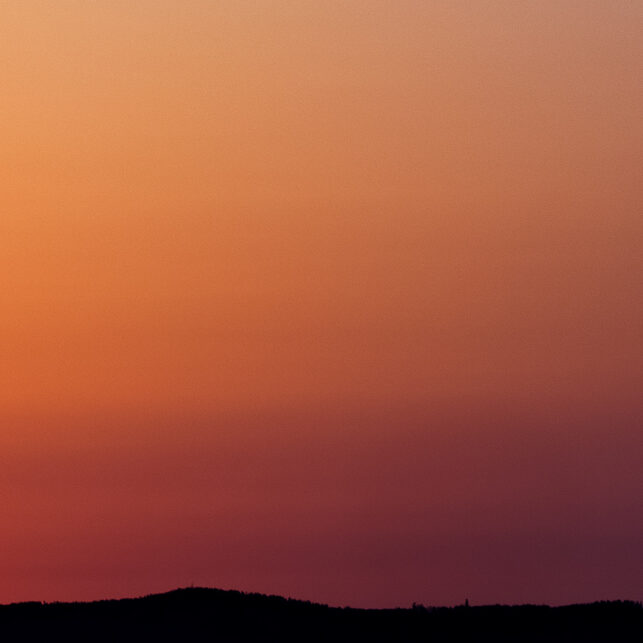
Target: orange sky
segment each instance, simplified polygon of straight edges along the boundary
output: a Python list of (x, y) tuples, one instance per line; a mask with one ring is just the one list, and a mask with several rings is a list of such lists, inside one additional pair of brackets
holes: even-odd
[(541, 0), (537, 3), (397, 0), (310, 1), (6, 0), (0, 14), (0, 600), (92, 598), (146, 593), (192, 583), (284, 594), (338, 604), (381, 606), (457, 602), (569, 602), (610, 598), (643, 598), (640, 576), (643, 344), (642, 93), (643, 9), (639, 3)]

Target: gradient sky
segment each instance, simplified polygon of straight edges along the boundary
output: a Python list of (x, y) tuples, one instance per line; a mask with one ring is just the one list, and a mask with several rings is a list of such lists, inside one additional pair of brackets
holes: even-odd
[(194, 583), (359, 606), (509, 602), (563, 603), (622, 598), (643, 599), (643, 249), (643, 38), (643, 3), (620, 0), (459, 1), (165, 0), (3, 0), (0, 14), (0, 601), (86, 599), (144, 594)]

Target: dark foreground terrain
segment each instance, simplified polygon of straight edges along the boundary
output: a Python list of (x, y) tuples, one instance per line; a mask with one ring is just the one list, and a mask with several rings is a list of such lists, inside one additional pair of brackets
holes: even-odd
[(55, 640), (78, 641), (302, 641), (387, 641), (403, 643), (409, 641), (441, 642), (445, 641), (542, 642), (624, 642), (641, 643), (643, 639), (643, 607), (640, 603), (621, 601), (559, 607), (537, 606), (501, 606), (434, 608), (418, 606), (408, 609), (376, 610), (338, 608), (278, 597), (202, 588), (189, 588), (141, 598), (80, 603), (24, 603), (0, 606), (0, 641), (42, 641)]

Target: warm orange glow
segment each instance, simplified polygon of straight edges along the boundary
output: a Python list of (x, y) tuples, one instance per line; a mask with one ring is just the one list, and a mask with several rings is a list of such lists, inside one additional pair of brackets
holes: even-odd
[(0, 237), (2, 366), (0, 372), (0, 600), (85, 598), (148, 592), (194, 582), (362, 605), (502, 601), (558, 602), (640, 597), (641, 379), (643, 375), (641, 43), (643, 7), (633, 2), (446, 2), (355, 0), (346, 3), (290, 2), (7, 0), (0, 7)]

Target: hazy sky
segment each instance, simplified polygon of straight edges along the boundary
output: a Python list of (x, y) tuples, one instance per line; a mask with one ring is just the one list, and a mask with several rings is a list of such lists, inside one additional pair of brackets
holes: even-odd
[(643, 597), (641, 538), (643, 531), (643, 179), (643, 4), (624, 0), (459, 1), (157, 0), (3, 0), (0, 11), (0, 602), (134, 595), (195, 583), (359, 606), (501, 602), (570, 602)]

